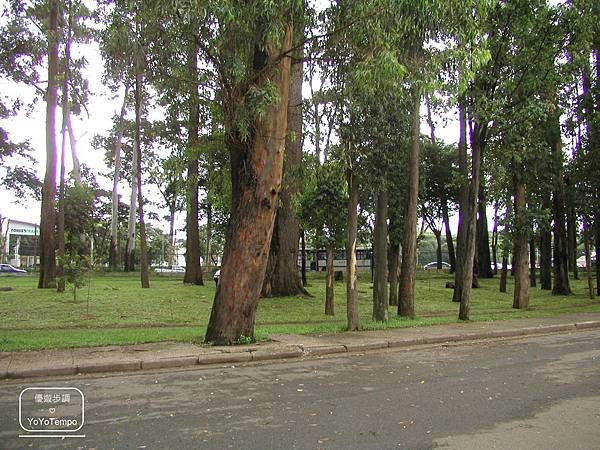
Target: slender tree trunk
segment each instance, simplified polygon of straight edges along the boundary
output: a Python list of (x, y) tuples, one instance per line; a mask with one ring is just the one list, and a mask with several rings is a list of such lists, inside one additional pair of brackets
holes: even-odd
[(114, 170), (112, 194), (111, 201), (112, 205), (111, 222), (111, 241), (109, 255), (110, 266), (113, 271), (117, 271), (118, 259), (118, 229), (119, 223), (118, 210), (119, 202), (118, 185), (120, 180), (121, 162), (121, 154), (122, 142), (125, 125), (126, 101), (129, 87), (126, 83), (125, 88), (124, 97), (120, 113), (117, 129), (117, 133), (114, 151)]
[(586, 220), (584, 218), (583, 225), (583, 230), (584, 248), (585, 254), (586, 272), (586, 276), (588, 287), (588, 294), (590, 299), (594, 299), (594, 292), (592, 276), (591, 269), (591, 261), (590, 242), (588, 225)]
[[(548, 222), (543, 224), (540, 228), (540, 284), (542, 290), (552, 290), (552, 245), (551, 224), (549, 220)], [(550, 212), (551, 208), (551, 199), (549, 191), (542, 192), (542, 209), (546, 211)]]
[(263, 291), (263, 296), (278, 296), (309, 295), (303, 286), (297, 270), (299, 243), (300, 225), (293, 209), (294, 200), (301, 188), (297, 173), (302, 161), (303, 125), (302, 91), (303, 73), (303, 65), (300, 61), (292, 65), (289, 103), (288, 108), (288, 130), (286, 136), (286, 150), (284, 164), (284, 181), (276, 216), (267, 269)]
[(306, 253), (305, 232), (303, 228), (301, 231), (301, 253), (302, 251), (301, 260), (301, 265), (302, 283), (303, 287), (307, 287), (306, 268)]
[(360, 329), (358, 306), (357, 266), (356, 256), (358, 219), (357, 215), (358, 199), (358, 180), (356, 175), (351, 169), (347, 169), (347, 176), (348, 190), (349, 196), (348, 201), (347, 226), (346, 228), (348, 236), (346, 247), (346, 261), (347, 259), (346, 274), (347, 304), (347, 327), (348, 331), (356, 331)]
[(74, 178), (76, 185), (81, 186), (82, 182), (81, 168), (76, 149), (77, 141), (75, 137), (71, 119), (70, 111), (67, 111), (66, 124), (68, 133), (72, 159), (73, 163), (73, 172)]
[(515, 269), (515, 284), (513, 302), (513, 308), (520, 309), (526, 309), (529, 305), (529, 288), (528, 257), (528, 227), (526, 213), (526, 193), (524, 181), (520, 177), (514, 176), (515, 186), (514, 211), (515, 216), (514, 251), (513, 249), (514, 261), (513, 266)]
[(67, 38), (65, 44), (65, 66), (64, 70), (62, 91), (63, 95), (62, 108), (62, 116), (60, 170), (59, 201), (57, 236), (58, 240), (58, 251), (57, 292), (64, 292), (66, 283), (64, 266), (65, 250), (65, 158), (66, 136), (67, 122), (69, 114), (69, 90), (70, 68), (71, 27), (71, 3), (69, 0), (68, 5), (68, 19)]
[(325, 314), (333, 316), (334, 314), (334, 245), (332, 242), (328, 242), (326, 246), (327, 273), (326, 278), (326, 293), (325, 310)]
[(389, 278), (389, 306), (398, 306), (398, 282), (400, 262), (400, 247), (399, 243), (395, 242), (390, 242), (390, 249)]
[(478, 215), (476, 229), (477, 243), (476, 241), (477, 265), (477, 274), (478, 278), (493, 278), (493, 272), (491, 266), (491, 261), (489, 235), (487, 215), (486, 208), (487, 204), (485, 195), (484, 187), (480, 179), (480, 182), (478, 196)]
[(417, 214), (419, 183), (420, 124), (420, 105), (421, 95), (418, 87), (414, 84), (411, 89), (412, 110), (411, 119), (411, 142), (408, 165), (409, 171), (407, 191), (407, 201), (404, 219), (401, 268), (398, 298), (399, 296), (398, 314), (403, 317), (415, 317), (414, 296), (417, 256)]
[(212, 214), (212, 204), (209, 202), (207, 202), (207, 218), (206, 235), (207, 233), (206, 240), (206, 257), (205, 268), (210, 272), (212, 272), (212, 235), (213, 231)]
[(569, 199), (567, 207), (567, 236), (568, 270), (573, 273), (574, 279), (579, 280), (577, 264), (577, 223), (575, 211), (572, 200), (570, 195), (566, 197)]
[[(459, 320), (469, 320), (471, 293), (473, 281), (473, 270), (476, 240), (476, 223), (477, 201), (481, 168), (481, 149), (484, 131), (476, 121), (471, 137), (472, 156), (471, 161), (471, 179), (470, 184), (466, 189), (466, 195), (462, 195), (461, 213), (459, 219), (459, 234), (462, 234), (461, 250), (459, 254), (459, 260), (455, 280), (454, 301), (460, 301)], [(460, 114), (461, 140), (459, 144), (461, 156), (460, 161), (463, 169), (463, 173), (467, 173), (466, 152), (466, 114), (463, 101), (459, 108)]]
[(190, 78), (189, 90), (188, 143), (187, 192), (186, 237), (186, 268), (183, 282), (187, 284), (203, 285), (202, 270), (200, 260), (199, 213), (198, 191), (199, 185), (198, 139), (199, 131), (199, 107), (197, 63), (198, 47), (197, 42), (193, 41), (189, 43), (187, 58), (188, 74)]
[[(220, 277), (207, 330), (206, 341), (216, 344), (233, 344), (243, 336), (254, 338), (255, 315), (264, 279), (276, 212), (282, 180), (290, 78), (290, 57), (285, 55), (292, 47), (292, 25), (287, 25), (279, 52), (270, 45), (255, 47), (254, 83), (259, 87), (269, 84), (275, 87), (280, 101), (268, 107), (262, 116), (255, 119), (253, 125), (254, 133), (247, 139), (242, 139), (236, 131), (236, 122), (232, 116), (226, 116), (227, 132), (227, 143), (230, 153), (232, 184), (232, 203), (230, 220)], [(235, 102), (242, 102), (244, 97), (242, 92), (242, 97), (229, 99)], [(276, 70), (264, 70), (274, 64)]]
[(46, 95), (46, 169), (42, 192), (41, 218), (40, 225), (40, 240), (41, 244), (40, 255), (40, 272), (38, 284), (38, 288), (55, 288), (56, 265), (55, 250), (55, 222), (56, 176), (57, 152), (55, 126), (56, 118), (57, 92), (58, 56), (58, 2), (54, 0), (49, 0), (48, 54), (48, 83)]
[(136, 108), (135, 125), (135, 151), (137, 154), (137, 188), (140, 235), (140, 264), (141, 288), (149, 288), (149, 270), (146, 229), (144, 217), (142, 187), (141, 164), (142, 157), (141, 146), (141, 130), (142, 96), (143, 74), (140, 67), (136, 76), (135, 97)]
[(595, 240), (595, 251), (596, 271), (596, 292), (600, 294), (600, 224), (597, 224)]
[(388, 194), (386, 188), (380, 188), (377, 196), (377, 200), (374, 230), (374, 255), (375, 265), (373, 295), (373, 313), (372, 318), (376, 321), (387, 321), (388, 317), (388, 267), (387, 234)]
[(175, 263), (175, 226), (176, 206), (174, 202), (170, 205), (169, 218), (169, 235), (168, 254), (167, 259), (168, 257), (168, 265), (173, 266)]
[(462, 177), (462, 181), (460, 185), (458, 194), (459, 204), (458, 231), (457, 232), (457, 249), (456, 253), (457, 259), (457, 264), (455, 274), (455, 282), (453, 294), (453, 302), (460, 302), (464, 288), (463, 285), (464, 274), (466, 267), (467, 257), (466, 259), (467, 227), (471, 215), (468, 201), (469, 197), (469, 176), (466, 134), (467, 130), (467, 120), (465, 106), (465, 100), (461, 99), (458, 104), (459, 114), (459, 131), (458, 158), (459, 172)]
[(496, 202), (494, 206), (494, 217), (493, 221), (492, 242), (491, 247), (492, 253), (493, 273), (495, 276), (498, 272), (498, 262), (497, 257), (498, 257), (497, 253), (498, 245), (498, 203)]
[(132, 161), (130, 181), (131, 189), (129, 211), (128, 221), (127, 240), (125, 259), (124, 270), (126, 272), (131, 272), (135, 270), (135, 256), (136, 234), (137, 201), (138, 183), (138, 159), (139, 157), (137, 151), (134, 151), (132, 155)]
[(532, 232), (529, 243), (529, 256), (530, 278), (530, 287), (536, 287), (536, 261), (537, 257), (535, 241), (535, 237)]
[(554, 285), (552, 291), (552, 295), (570, 295), (571, 291), (569, 282), (568, 271), (567, 236), (565, 222), (566, 213), (565, 210), (565, 192), (563, 174), (563, 166), (562, 143), (561, 137), (558, 106), (551, 111), (551, 116), (548, 120), (547, 126), (548, 140), (552, 153), (551, 159), (553, 166), (553, 171), (552, 169), (554, 189), (552, 195), (552, 199), (554, 226), (553, 230), (554, 238), (553, 258), (554, 280)]
[(441, 230), (432, 230), (434, 234), (436, 241), (436, 263), (437, 261), (436, 268), (439, 270), (443, 269), (443, 262), (442, 247)]
[(456, 257), (453, 239), (451, 230), (449, 222), (449, 215), (447, 201), (445, 198), (442, 202), (442, 215), (444, 224), (446, 240), (447, 247), (450, 267), (450, 273), (455, 273), (456, 269)]

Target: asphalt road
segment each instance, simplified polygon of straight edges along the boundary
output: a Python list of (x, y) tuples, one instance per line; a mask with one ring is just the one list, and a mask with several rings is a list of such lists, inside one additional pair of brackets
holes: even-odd
[[(469, 449), (600, 449), (600, 329), (511, 340), (389, 351), (361, 355), (268, 364), (97, 377), (81, 377), (34, 383), (0, 383), (0, 448), (157, 449), (368, 449), (402, 448), (417, 449), (440, 448)], [(85, 438), (19, 438), (18, 397), (21, 389), (31, 386), (73, 386), (82, 390), (86, 397)]]

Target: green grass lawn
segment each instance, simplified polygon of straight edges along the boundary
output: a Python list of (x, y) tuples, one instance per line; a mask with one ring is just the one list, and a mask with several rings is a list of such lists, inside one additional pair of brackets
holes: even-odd
[[(0, 287), (12, 287), (14, 291), (0, 292), (0, 350), (7, 351), (151, 342), (170, 340), (184, 342), (201, 342), (209, 316), (214, 294), (214, 282), (209, 279), (205, 287), (183, 285), (181, 276), (153, 276), (150, 289), (140, 289), (139, 276), (98, 274), (92, 277), (90, 284), (78, 291), (78, 299), (74, 303), (71, 291), (60, 294), (51, 289), (43, 290), (37, 289), (37, 278), (32, 275), (21, 277), (0, 277)], [(258, 339), (264, 339), (269, 333), (282, 332), (304, 333), (342, 331), (345, 325), (345, 282), (336, 282), (335, 317), (324, 315), (325, 273), (312, 274), (309, 278), (308, 290), (314, 297), (265, 298), (261, 300), (258, 311), (256, 333)], [(574, 295), (567, 297), (557, 297), (536, 287), (531, 289), (530, 310), (522, 311), (512, 309), (512, 286), (509, 280), (509, 294), (498, 293), (498, 279), (480, 280), (481, 288), (474, 290), (471, 312), (471, 320), (493, 320), (554, 315), (572, 312), (600, 311), (600, 301), (588, 300), (584, 280), (572, 282)], [(412, 321), (396, 317), (395, 308), (390, 308), (390, 320), (387, 324), (375, 323), (371, 320), (372, 287), (369, 274), (360, 274), (359, 294), (361, 322), (364, 329), (377, 329), (385, 327), (406, 327), (456, 322), (458, 305), (451, 302), (452, 290), (444, 288), (446, 281), (452, 280), (452, 276), (445, 273), (418, 272), (415, 304), (418, 317)]]

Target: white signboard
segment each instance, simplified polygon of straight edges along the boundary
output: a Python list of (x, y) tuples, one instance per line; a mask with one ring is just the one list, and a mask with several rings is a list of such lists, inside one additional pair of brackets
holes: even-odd
[(39, 235), (39, 226), (35, 224), (23, 222), (15, 221), (11, 220), (8, 227), (9, 233), (7, 234), (14, 235), (26, 235), (35, 236)]

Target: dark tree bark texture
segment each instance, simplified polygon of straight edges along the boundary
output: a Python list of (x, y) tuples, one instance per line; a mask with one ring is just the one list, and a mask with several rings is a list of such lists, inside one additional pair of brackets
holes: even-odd
[(58, 4), (57, 0), (51, 0), (49, 6), (48, 51), (48, 82), (46, 96), (46, 169), (42, 191), (41, 219), (40, 224), (40, 270), (38, 288), (55, 288), (56, 265), (55, 244), (55, 236), (56, 216), (55, 212), (57, 151), (55, 126), (56, 122), (57, 90), (58, 58)]
[(326, 247), (326, 262), (327, 266), (326, 281), (326, 291), (325, 310), (325, 314), (333, 316), (334, 314), (334, 248), (333, 243), (329, 242)]
[(280, 196), (279, 206), (277, 210), (269, 257), (262, 296), (280, 296), (309, 295), (303, 285), (298, 272), (298, 253), (300, 229), (299, 222), (293, 210), (293, 201), (300, 188), (297, 171), (302, 161), (303, 124), (302, 91), (303, 69), (302, 62), (292, 65), (288, 112), (288, 131), (286, 137), (286, 145), (284, 165), (283, 185)]
[[(548, 222), (541, 227), (540, 232), (540, 285), (542, 290), (552, 290), (552, 243), (551, 224)], [(542, 195), (542, 210), (550, 211), (552, 207), (550, 193), (549, 191), (545, 191)]]
[(376, 321), (387, 321), (388, 317), (388, 273), (387, 232), (388, 196), (386, 188), (380, 188), (377, 196), (377, 200), (374, 230), (375, 237), (374, 242), (374, 258), (375, 264), (373, 294), (373, 311), (372, 318)]
[[(287, 124), (288, 99), (290, 79), (290, 57), (284, 55), (290, 50), (292, 43), (292, 25), (287, 25), (280, 50), (268, 45), (264, 49), (256, 45), (253, 83), (260, 87), (267, 83), (273, 83), (279, 95), (279, 102), (268, 107), (264, 115), (254, 120), (254, 129), (249, 139), (243, 140), (237, 131), (234, 115), (225, 115), (228, 127), (227, 142), (231, 157), (232, 199), (231, 216), (227, 235), (220, 280), (217, 288), (205, 339), (215, 344), (233, 344), (243, 336), (254, 338), (255, 315), (265, 275), (275, 216), (281, 188)], [(276, 65), (276, 70), (264, 70), (270, 64)], [(234, 98), (238, 102), (243, 101), (243, 93), (241, 98)]]
[(200, 259), (199, 212), (198, 190), (199, 186), (198, 140), (199, 130), (199, 103), (197, 77), (197, 60), (198, 48), (196, 42), (190, 42), (188, 50), (187, 59), (188, 71), (190, 79), (188, 129), (187, 198), (186, 221), (186, 267), (183, 282), (187, 284), (203, 285), (202, 269)]
[(358, 229), (358, 218), (357, 214), (358, 200), (358, 179), (351, 169), (347, 169), (347, 175), (348, 191), (349, 195), (348, 202), (347, 225), (346, 229), (348, 236), (346, 246), (346, 261), (347, 259), (346, 274), (347, 306), (347, 331), (356, 331), (360, 329), (358, 306), (357, 264), (356, 257), (356, 253)]
[(398, 315), (411, 318), (415, 317), (414, 299), (417, 253), (417, 213), (419, 182), (420, 125), (420, 104), (421, 96), (418, 86), (412, 86), (411, 98), (412, 102), (411, 125), (411, 140), (408, 165), (409, 170), (406, 208), (404, 218), (401, 270), (400, 277), (398, 298), (399, 296)]

